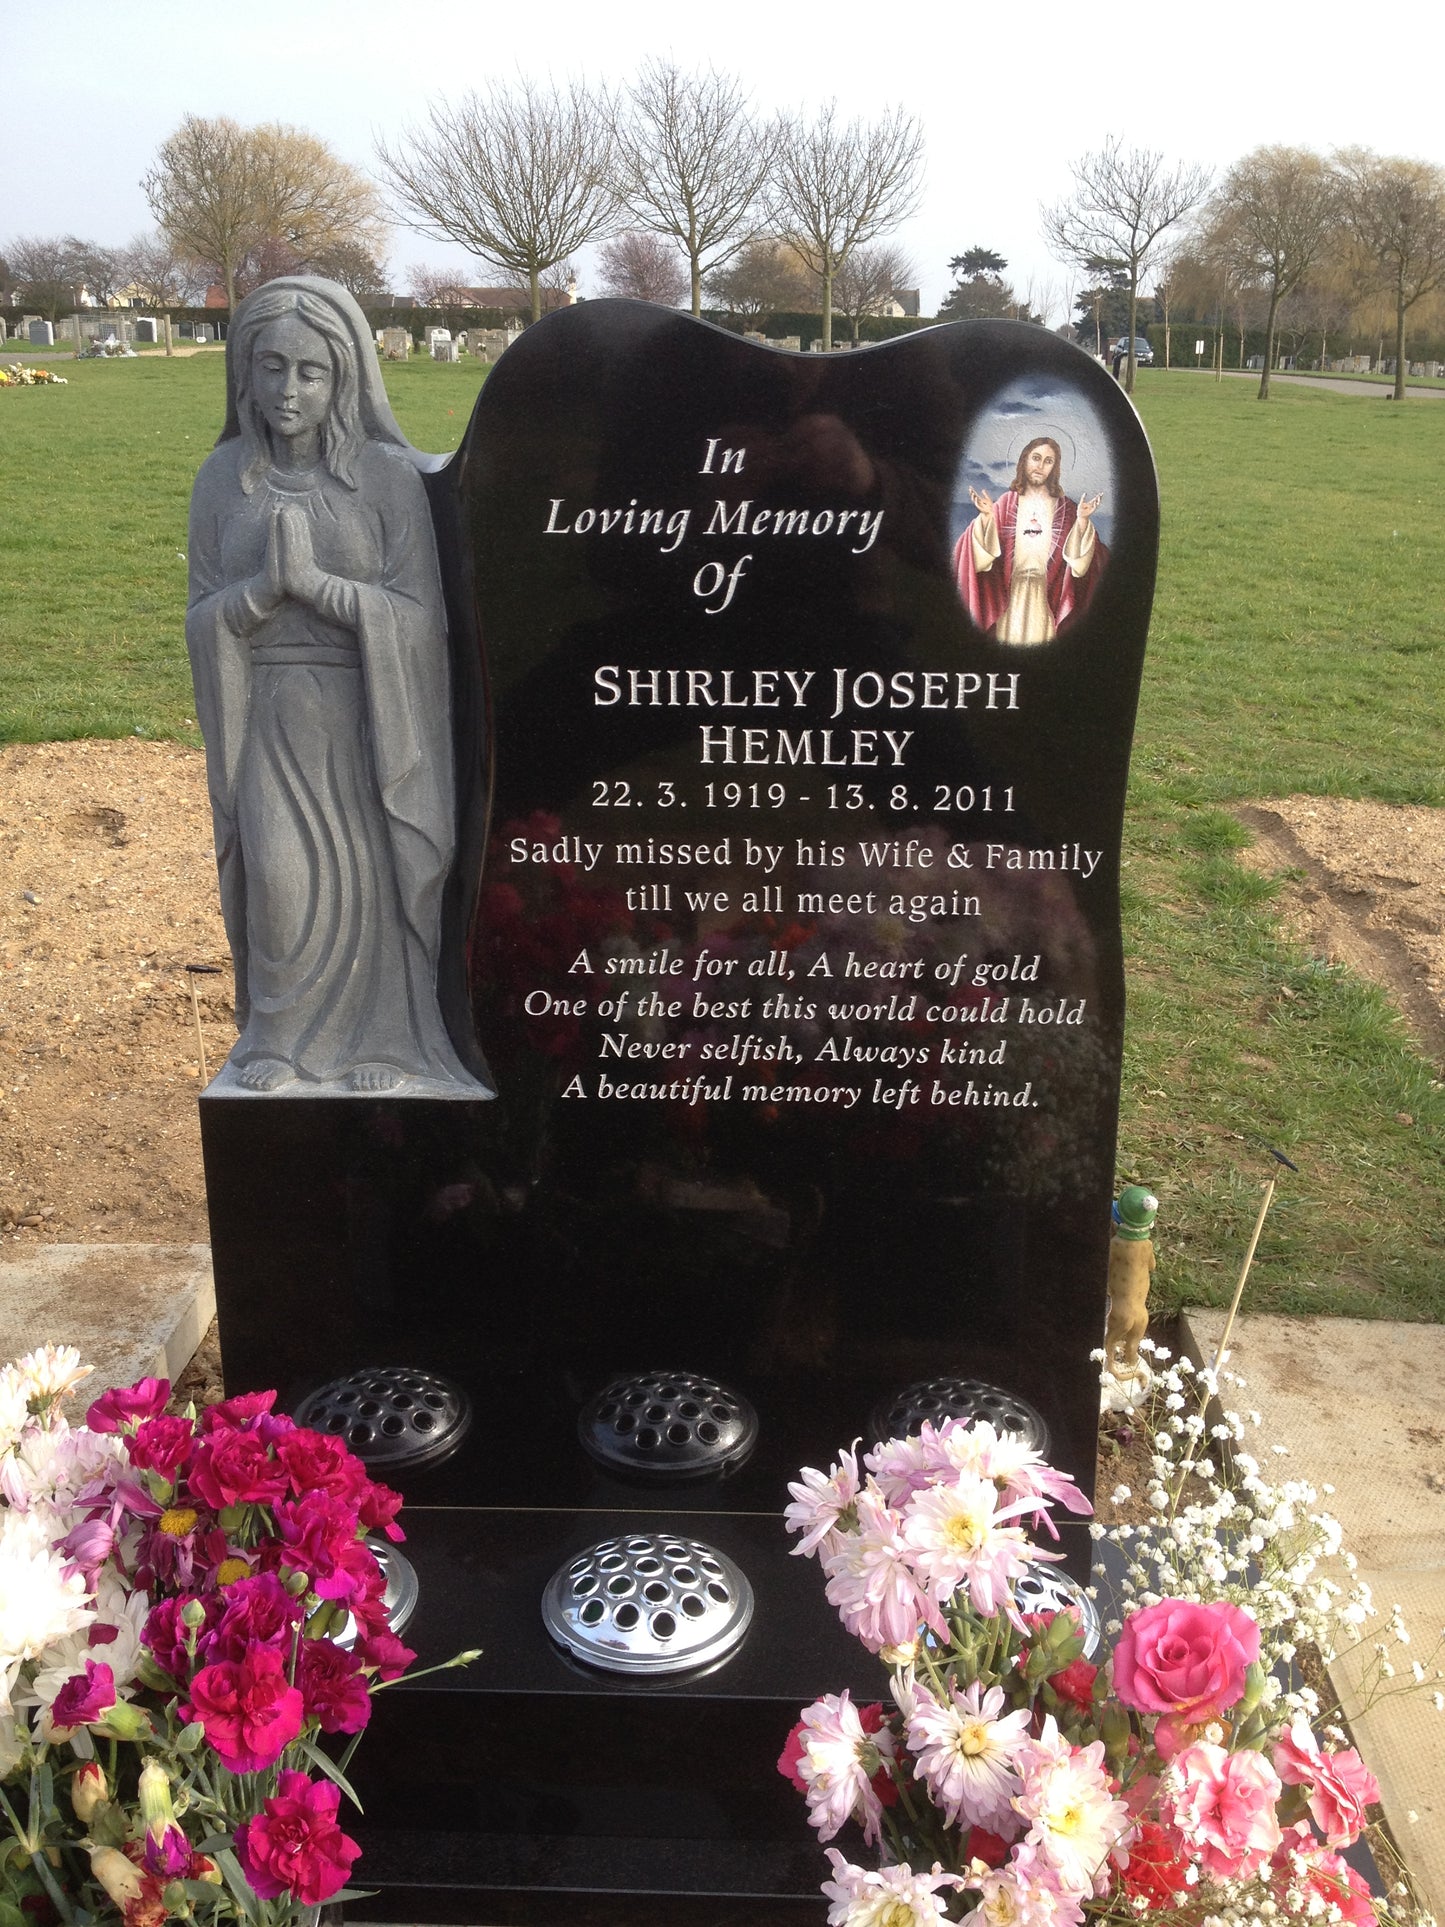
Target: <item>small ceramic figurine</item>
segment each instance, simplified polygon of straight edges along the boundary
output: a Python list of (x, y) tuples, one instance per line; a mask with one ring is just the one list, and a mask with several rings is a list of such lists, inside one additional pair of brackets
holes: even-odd
[(1120, 1195), (1114, 1207), (1114, 1234), (1110, 1246), (1108, 1276), (1108, 1314), (1104, 1348), (1106, 1369), (1119, 1378), (1138, 1376), (1141, 1368), (1137, 1349), (1148, 1328), (1148, 1294), (1156, 1260), (1150, 1235), (1158, 1209), (1158, 1199), (1142, 1186), (1128, 1186)]

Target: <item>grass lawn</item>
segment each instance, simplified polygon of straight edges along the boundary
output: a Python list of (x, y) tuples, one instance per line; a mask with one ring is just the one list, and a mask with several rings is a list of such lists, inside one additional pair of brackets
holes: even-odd
[[(7, 498), (0, 519), (0, 741), (147, 734), (198, 743), (183, 633), (188, 499), (195, 472), (215, 438), (224, 413), (224, 358), (219, 351), (185, 357), (49, 362), (68, 385), (0, 390), (0, 470)], [(418, 446), (437, 452), (455, 448), (466, 424), (483, 369), (475, 361), (447, 364), (418, 360), (385, 366), (387, 382), (402, 428)]]
[[(1318, 965), (1281, 941), (1267, 886), (1234, 860), (1244, 836), (1226, 806), (1298, 791), (1445, 805), (1445, 741), (1440, 716), (1445, 630), (1437, 586), (1445, 577), (1444, 403), (1396, 406), (1281, 382), (1263, 407), (1248, 382), (1185, 381), (1144, 369), (1137, 398), (1157, 454), (1165, 507), (1164, 555), (1136, 743), (1123, 857), (1130, 1006), (1119, 1157), (1120, 1181), (1148, 1181), (1160, 1194), (1158, 1302), (1218, 1302), (1232, 1287), (1274, 1145), (1291, 1157), (1254, 1266), (1249, 1303), (1257, 1308), (1445, 1320), (1445, 1096), (1381, 996), (1346, 972)], [(148, 733), (196, 742), (182, 635), (186, 503), (192, 476), (222, 417), (222, 358), (67, 363), (68, 388), (0, 393), (0, 468), (7, 490), (0, 530), (0, 740)], [(478, 385), (478, 366), (414, 361), (385, 368), (401, 426), (424, 449), (455, 447)]]

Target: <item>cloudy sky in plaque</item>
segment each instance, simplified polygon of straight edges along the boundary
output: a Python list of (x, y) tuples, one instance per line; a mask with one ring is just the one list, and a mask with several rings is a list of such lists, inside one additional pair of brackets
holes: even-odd
[(1011, 486), (1021, 450), (1036, 437), (1048, 435), (1060, 444), (1062, 455), (1062, 486), (1073, 500), (1102, 493), (1103, 500), (1094, 517), (1099, 535), (1107, 546), (1113, 538), (1114, 470), (1107, 439), (1097, 414), (1073, 386), (1043, 377), (1027, 377), (1003, 389), (979, 419), (965, 447), (955, 481), (952, 511), (952, 536), (955, 541), (976, 514), (968, 490), (985, 488), (994, 499)]
[[(980, 6), (679, 6), (675, 0), (620, 0), (620, 4), (484, 5), (475, 0), (203, 0), (187, 6), (119, 5), (107, 0), (49, 0), (42, 7), (12, 7), (0, 61), (0, 237), (71, 232), (118, 246), (149, 224), (140, 179), (157, 147), (186, 112), (295, 123), (321, 136), (353, 164), (371, 166), (376, 134), (392, 137), (423, 115), (430, 100), (520, 72), (623, 81), (648, 54), (668, 55), (688, 69), (711, 62), (742, 77), (762, 109), (811, 108), (834, 96), (845, 114), (867, 116), (898, 103), (920, 116), (929, 148), (925, 195), (897, 238), (914, 258), (929, 313), (949, 287), (948, 259), (977, 244), (1002, 252), (1016, 287), (1055, 322), (1063, 317), (1077, 279), (1045, 253), (1038, 208), (1068, 193), (1070, 162), (1108, 135), (1219, 169), (1266, 141), (1327, 147), (1357, 143), (1445, 162), (1445, 117), (1439, 113), (1439, 62), (1424, 38), (1402, 58), (1388, 58), (1368, 17), (1330, 0), (1307, 11), (1307, 30), (1252, 48), (1259, 31), (1207, 7), (1113, 6), (1055, 13)], [(489, 275), (459, 251), (420, 237), (401, 224), (390, 247), (394, 286), (414, 261), (482, 280)]]

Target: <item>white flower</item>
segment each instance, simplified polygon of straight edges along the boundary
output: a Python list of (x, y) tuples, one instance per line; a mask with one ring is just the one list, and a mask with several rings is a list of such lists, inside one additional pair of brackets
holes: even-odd
[(844, 1531), (857, 1528), (851, 1511), (860, 1489), (856, 1449), (841, 1451), (839, 1463), (826, 1475), (813, 1468), (803, 1468), (799, 1481), (788, 1483), (794, 1502), (784, 1510), (786, 1529), (804, 1534), (798, 1545), (792, 1549), (795, 1554), (810, 1555), (821, 1548), (825, 1554), (835, 1549)]
[(23, 1382), (27, 1385), (30, 1398), (37, 1403), (63, 1397), (93, 1371), (94, 1367), (82, 1363), (78, 1347), (45, 1345), (18, 1360), (17, 1370)]
[(37, 1657), (46, 1647), (91, 1623), (96, 1615), (88, 1606), (84, 1574), (69, 1568), (65, 1556), (52, 1546), (47, 1522), (36, 1513), (0, 1512), (0, 1712), (8, 1709), (8, 1694), (20, 1661)]
[(937, 1896), (940, 1888), (962, 1888), (967, 1884), (961, 1876), (945, 1873), (937, 1863), (929, 1874), (916, 1873), (906, 1865), (889, 1866), (873, 1872), (849, 1863), (837, 1849), (827, 1849), (835, 1878), (822, 1884), (822, 1892), (831, 1901), (827, 1927), (947, 1927), (948, 1919)]
[(1025, 1842), (1035, 1847), (1039, 1858), (1053, 1869), (1063, 1889), (1079, 1898), (1106, 1890), (1109, 1878), (1108, 1857), (1125, 1839), (1133, 1825), (1126, 1807), (1110, 1793), (1104, 1765), (1103, 1742), (1073, 1749), (1059, 1732), (1053, 1716), (1048, 1715), (1038, 1741), (1026, 1742), (1019, 1750), (1018, 1762), (1023, 1775), (1023, 1788), (1011, 1803), (1029, 1827)]
[(1027, 1707), (1000, 1716), (1008, 1701), (1001, 1687), (984, 1690), (975, 1679), (961, 1695), (950, 1682), (948, 1702), (943, 1703), (918, 1686), (906, 1731), (907, 1746), (917, 1755), (917, 1769), (949, 1825), (992, 1827), (1010, 1811), (1010, 1803), (1022, 1784), (1013, 1759), (1028, 1730), (1030, 1716)]
[(826, 1695), (803, 1712), (797, 1775), (804, 1785), (810, 1821), (823, 1841), (831, 1840), (851, 1817), (861, 1821), (867, 1842), (879, 1839), (882, 1806), (872, 1781), (885, 1759), (893, 1756), (893, 1737), (886, 1727), (871, 1735), (865, 1731), (847, 1690), (840, 1695)]

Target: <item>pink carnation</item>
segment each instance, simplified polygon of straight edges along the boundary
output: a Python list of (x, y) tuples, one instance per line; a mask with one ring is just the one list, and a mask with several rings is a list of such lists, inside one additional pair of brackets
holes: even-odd
[(1279, 1846), (1283, 1837), (1274, 1806), (1282, 1791), (1280, 1779), (1262, 1755), (1252, 1751), (1228, 1752), (1221, 1746), (1199, 1741), (1176, 1756), (1160, 1796), (1160, 1816), (1198, 1858), (1202, 1872), (1215, 1880), (1256, 1874)]
[(1274, 1762), (1283, 1783), (1308, 1785), (1307, 1807), (1330, 1848), (1340, 1848), (1352, 1844), (1364, 1827), (1367, 1807), (1380, 1799), (1379, 1785), (1354, 1749), (1343, 1749), (1330, 1752), (1322, 1751), (1304, 1719), (1297, 1718), (1275, 1747)]
[(132, 1423), (152, 1418), (163, 1412), (171, 1393), (170, 1380), (145, 1377), (130, 1387), (113, 1389), (103, 1394), (89, 1406), (86, 1422), (88, 1429), (94, 1432), (113, 1433)]
[(191, 1421), (181, 1417), (162, 1414), (142, 1421), (128, 1443), (128, 1455), (133, 1466), (155, 1472), (172, 1483), (191, 1454), (194, 1442), (194, 1429)]
[(266, 1799), (262, 1813), (236, 1827), (235, 1844), (242, 1869), (254, 1892), (265, 1901), (289, 1894), (306, 1906), (322, 1905), (344, 1887), (361, 1849), (337, 1825), (340, 1790), (331, 1782), (313, 1782), (303, 1773), (285, 1770), (279, 1777), (277, 1793)]
[(52, 1728), (62, 1730), (72, 1729), (98, 1722), (116, 1702), (117, 1697), (113, 1671), (110, 1666), (87, 1659), (84, 1663), (84, 1672), (68, 1679), (57, 1694), (51, 1709)]
[(358, 1734), (370, 1719), (371, 1699), (360, 1659), (326, 1639), (303, 1639), (299, 1649), (296, 1679), (303, 1696), (307, 1717), (316, 1719), (323, 1732)]
[(272, 1459), (264, 1441), (255, 1433), (222, 1429), (203, 1437), (197, 1444), (188, 1475), (188, 1490), (214, 1509), (249, 1503), (271, 1504), (280, 1499), (289, 1488), (286, 1468)]
[(191, 1683), (191, 1703), (184, 1716), (202, 1723), (206, 1739), (231, 1773), (250, 1773), (271, 1766), (299, 1734), (305, 1719), (302, 1693), (289, 1683), (282, 1657), (270, 1648), (255, 1648), (239, 1663), (221, 1662), (204, 1668)]
[(399, 1638), (387, 1631), (379, 1631), (358, 1639), (354, 1651), (364, 1670), (376, 1673), (381, 1679), (389, 1681), (401, 1677), (416, 1658), (415, 1651), (405, 1646)]
[(1188, 1724), (1200, 1724), (1219, 1717), (1241, 1699), (1245, 1689), (1247, 1667), (1258, 1660), (1260, 1643), (1259, 1625), (1247, 1611), (1223, 1599), (1206, 1604), (1172, 1599), (1130, 1614), (1114, 1652), (1113, 1683), (1117, 1698), (1138, 1712), (1170, 1715)]

